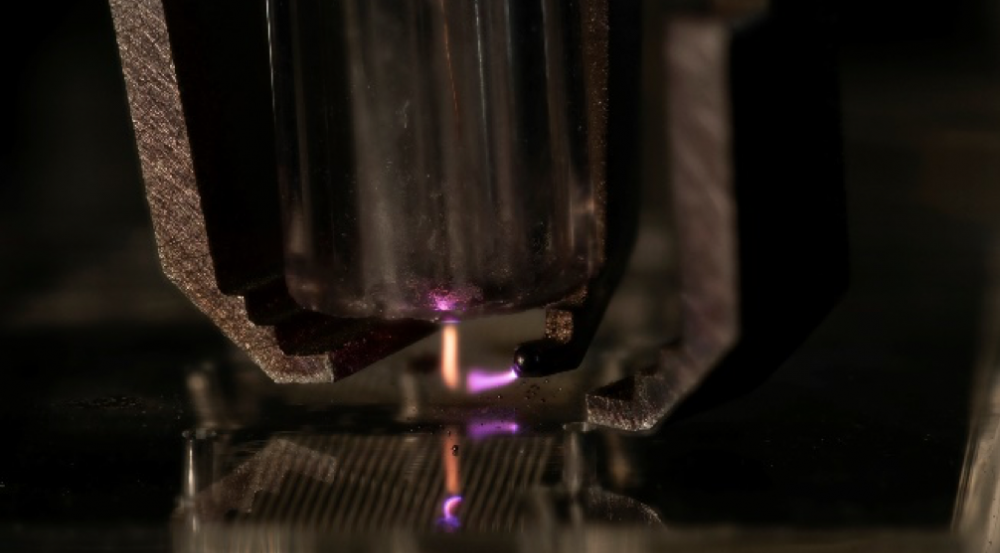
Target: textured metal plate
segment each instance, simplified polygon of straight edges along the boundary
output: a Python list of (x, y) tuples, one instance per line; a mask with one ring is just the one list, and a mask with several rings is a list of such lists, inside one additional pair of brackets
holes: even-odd
[(249, 320), (243, 297), (224, 295), (219, 289), (210, 252), (202, 201), (198, 191), (191, 146), (172, 55), (163, 2), (159, 0), (110, 0), (139, 156), (162, 267), (166, 276), (239, 347), (275, 381), (304, 383), (331, 382), (335, 377), (329, 355), (290, 356), (281, 351), (273, 327), (257, 327)]

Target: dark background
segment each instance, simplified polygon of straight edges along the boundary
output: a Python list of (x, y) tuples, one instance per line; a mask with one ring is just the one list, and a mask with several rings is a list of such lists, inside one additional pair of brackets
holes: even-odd
[[(770, 382), (745, 399), (667, 427), (651, 452), (664, 460), (656, 495), (666, 519), (687, 522), (752, 522), (776, 525), (945, 527), (950, 519), (965, 447), (972, 371), (983, 343), (984, 299), (992, 284), (993, 237), (1000, 211), (1000, 3), (989, 0), (936, 1), (846, 0), (839, 2), (838, 39), (841, 45), (846, 167), (852, 266), (852, 288), (828, 320)], [(180, 482), (180, 431), (191, 423), (180, 376), (186, 363), (226, 351), (223, 340), (158, 273), (108, 7), (100, 0), (26, 2), (2, 16), (6, 31), (0, 37), (5, 97), (0, 173), (0, 419), (7, 435), (0, 462), (0, 527), (21, 529), (61, 523), (158, 524), (170, 514)]]

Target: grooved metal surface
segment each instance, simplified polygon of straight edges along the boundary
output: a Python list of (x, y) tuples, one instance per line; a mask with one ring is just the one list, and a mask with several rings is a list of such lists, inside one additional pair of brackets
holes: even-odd
[(218, 288), (206, 232), (205, 219), (197, 189), (191, 149), (173, 61), (162, 0), (110, 0), (138, 151), (161, 264), (167, 277), (238, 346), (274, 380), (283, 383), (316, 383), (333, 381), (333, 372), (328, 355), (294, 357), (282, 354), (272, 328), (255, 326), (249, 321), (242, 296), (225, 296)]
[(189, 510), (180, 509), (177, 516), (195, 516), (202, 522), (228, 521), (253, 526), (278, 524), (305, 529), (344, 532), (373, 532), (393, 527), (432, 531), (443, 517), (442, 505), (447, 496), (445, 460), (453, 455), (460, 464), (461, 529), (465, 531), (511, 531), (519, 526), (525, 492), (541, 484), (542, 474), (551, 462), (555, 445), (552, 437), (505, 438), (463, 442), (455, 454), (449, 451), (441, 437), (428, 435), (407, 437), (392, 436), (334, 435), (271, 439), (266, 446), (226, 476), (196, 496)]

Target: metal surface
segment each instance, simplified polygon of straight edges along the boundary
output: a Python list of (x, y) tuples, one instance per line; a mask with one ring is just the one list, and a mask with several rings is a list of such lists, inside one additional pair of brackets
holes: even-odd
[(727, 76), (728, 22), (723, 20), (681, 19), (666, 23), (664, 53), (667, 68), (669, 145), (672, 173), (670, 180), (675, 204), (673, 214), (679, 248), (677, 264), (680, 272), (681, 334), (678, 345), (666, 347), (657, 365), (587, 394), (587, 420), (595, 424), (632, 431), (649, 430), (700, 382), (737, 338), (738, 316), (735, 231), (731, 189)]
[[(554, 445), (553, 437), (505, 438), (463, 443), (454, 453), (441, 445), (449, 438), (443, 433), (439, 436), (424, 434), (374, 436), (366, 435), (294, 435), (273, 438), (230, 471), (210, 481), (174, 514), (176, 519), (192, 524), (230, 524), (244, 528), (273, 525), (337, 532), (375, 532), (385, 528), (405, 528), (424, 533), (442, 530), (442, 503), (448, 499), (444, 461), (452, 458), (462, 463), (460, 525), (462, 531), (511, 531), (521, 526), (525, 495), (541, 484), (542, 475), (551, 465)], [(222, 466), (232, 465), (233, 460), (223, 445), (216, 445)]]
[[(971, 379), (973, 364), (996, 376), (992, 352), (999, 341), (992, 320), (999, 193), (1000, 157), (997, 64), (975, 65), (988, 48), (877, 48), (868, 42), (843, 53), (848, 182), (852, 239), (852, 287), (836, 310), (769, 381), (738, 401), (670, 420), (648, 437), (619, 436), (641, 449), (630, 458), (596, 456), (617, 491), (655, 507), (665, 527), (611, 523), (485, 534), (391, 530), (351, 535), (292, 527), (203, 524), (201, 533), (222, 551), (664, 551), (982, 551), (995, 546), (996, 414), (973, 407), (970, 389), (992, 398), (991, 377)], [(244, 360), (161, 276), (130, 143), (132, 139), (111, 22), (103, 1), (23, 2), (15, 31), (3, 36), (14, 83), (15, 146), (4, 159), (3, 223), (0, 329), (5, 381), (0, 393), (5, 450), (0, 462), (0, 550), (170, 551), (179, 547), (168, 521), (186, 495), (229, 473), (271, 442), (338, 431), (363, 436), (441, 435), (444, 422), (406, 427), (380, 424), (381, 419), (469, 414), (480, 409), (443, 409), (403, 384), (404, 405), (375, 416), (364, 408), (389, 387), (375, 375), (403, 379), (405, 364), (397, 357), (335, 385), (278, 386)], [(220, 443), (241, 445), (230, 467), (218, 462), (212, 479), (185, 479), (185, 429), (213, 425)], [(899, 9), (861, 2), (843, 27), (856, 29), (860, 19), (879, 36), (941, 30), (942, 14), (954, 10), (953, 4), (937, 3), (926, 10), (931, 28), (899, 24)], [(623, 287), (607, 317), (618, 323), (654, 301)], [(563, 398), (556, 384), (572, 375), (552, 376), (552, 393), (535, 394), (518, 413), (526, 421)], [(210, 377), (220, 382), (219, 393), (200, 399), (186, 394)], [(482, 402), (529, 395), (529, 384), (517, 384)], [(247, 386), (253, 378), (267, 391), (257, 400)], [(620, 359), (594, 355), (594, 366), (614, 365)], [(198, 443), (191, 458), (211, 459)], [(498, 362), (509, 362), (509, 348), (496, 352)], [(313, 401), (279, 399), (306, 392)], [(795, 247), (785, 253), (799, 258), (810, 253)], [(760, 79), (786, 90), (790, 82)], [(966, 479), (958, 479), (967, 450)], [(523, 318), (506, 325), (520, 330)], [(329, 475), (316, 470), (316, 483)]]
[[(227, 7), (219, 3), (205, 9), (185, 3), (146, 0), (111, 2), (128, 97), (161, 262), (165, 275), (239, 347), (277, 383), (319, 383), (342, 378), (430, 333), (433, 325), (404, 321), (391, 322), (340, 320), (307, 313), (290, 301), (283, 281), (267, 265), (280, 262), (280, 253), (267, 246), (279, 239), (276, 225), (265, 224), (277, 218), (277, 206), (254, 194), (254, 183), (236, 181), (228, 164), (246, 145), (213, 144), (229, 136), (212, 117), (218, 107), (211, 79), (224, 77), (212, 74), (212, 67), (191, 69), (190, 56), (201, 56), (196, 44), (205, 37), (175, 21), (179, 29), (169, 30), (167, 10), (204, 17), (218, 16)], [(270, 133), (269, 110), (245, 118), (259, 124), (263, 116), (264, 128), (253, 129), (257, 144), (264, 143), (264, 158), (274, 154), (266, 137)], [(191, 130), (199, 131), (201, 153), (196, 155)], [(179, 74), (186, 74), (187, 102)], [(230, 86), (238, 89), (244, 84), (230, 81)], [(245, 156), (236, 162), (250, 166)], [(220, 156), (219, 147), (231, 150)]]
[(112, 0), (111, 4), (143, 173), (163, 270), (166, 276), (236, 344), (240, 347), (277, 382), (327, 382), (333, 379), (332, 362), (324, 355), (293, 357), (282, 353), (272, 329), (254, 325), (249, 318), (242, 298), (224, 295), (218, 288), (196, 181), (193, 159), (172, 58), (163, 6), (159, 0)]

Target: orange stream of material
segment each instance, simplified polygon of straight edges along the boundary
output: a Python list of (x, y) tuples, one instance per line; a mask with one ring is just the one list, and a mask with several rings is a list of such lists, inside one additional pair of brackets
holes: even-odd
[(441, 365), (441, 372), (442, 380), (449, 389), (454, 390), (458, 390), (461, 385), (461, 377), (459, 367), (459, 353), (458, 332), (457, 325), (453, 324), (446, 324), (443, 329), (442, 334)]

